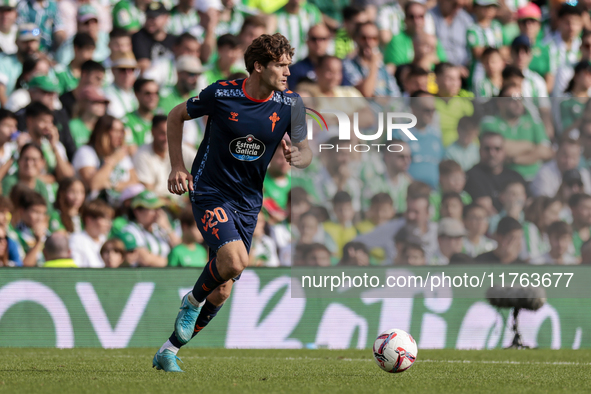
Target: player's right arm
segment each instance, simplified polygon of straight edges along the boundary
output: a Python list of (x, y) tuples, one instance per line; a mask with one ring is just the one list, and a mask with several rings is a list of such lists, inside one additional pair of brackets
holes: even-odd
[(181, 195), (189, 190), (193, 191), (193, 179), (191, 175), (184, 165), (182, 149), (183, 127), (184, 121), (192, 119), (188, 113), (185, 102), (173, 107), (168, 116), (167, 123), (167, 134), (169, 154), (171, 162), (171, 171), (168, 182), (168, 189), (170, 193)]
[(197, 96), (190, 99), (185, 103), (179, 104), (170, 111), (167, 121), (167, 135), (169, 155), (171, 162), (171, 171), (168, 181), (168, 189), (170, 193), (180, 195), (193, 190), (193, 178), (189, 171), (185, 168), (182, 151), (183, 129), (183, 125), (185, 121), (212, 114), (215, 101), (215, 96), (216, 84), (213, 84), (206, 88)]

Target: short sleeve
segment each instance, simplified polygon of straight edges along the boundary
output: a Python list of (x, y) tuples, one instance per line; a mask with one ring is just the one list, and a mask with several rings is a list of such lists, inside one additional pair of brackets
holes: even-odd
[(477, 33), (472, 29), (468, 29), (466, 33), (466, 40), (468, 48), (470, 49), (481, 46), (481, 44), (479, 41)]
[(216, 84), (213, 84), (202, 90), (198, 96), (193, 97), (188, 100), (186, 106), (187, 112), (192, 119), (198, 118), (212, 113), (215, 103), (215, 96)]
[(100, 168), (100, 162), (98, 157), (94, 149), (88, 145), (84, 145), (78, 149), (73, 159), (72, 164), (74, 168), (77, 172), (81, 169), (87, 167)]
[(292, 141), (293, 142), (297, 143), (301, 142), (306, 139), (307, 135), (306, 121), (305, 116), (305, 108), (301, 97), (297, 97), (297, 98), (291, 110), (292, 111), (291, 118), (291, 123), (288, 129), (288, 133)]

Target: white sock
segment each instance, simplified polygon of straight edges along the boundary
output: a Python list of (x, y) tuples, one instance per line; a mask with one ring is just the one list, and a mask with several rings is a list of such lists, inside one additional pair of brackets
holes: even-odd
[(180, 349), (174, 346), (170, 341), (171, 340), (167, 340), (162, 346), (159, 351), (159, 353), (163, 351), (164, 350), (169, 350), (173, 352), (176, 355)]
[(197, 307), (201, 307), (206, 302), (204, 301), (200, 303), (196, 300), (192, 293), (193, 292), (190, 292), (187, 298), (190, 303), (194, 306)]

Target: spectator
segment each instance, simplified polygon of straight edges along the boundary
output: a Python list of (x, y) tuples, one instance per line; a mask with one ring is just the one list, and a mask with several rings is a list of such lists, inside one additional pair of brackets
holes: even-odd
[(495, 233), (498, 224), (501, 219), (506, 216), (512, 217), (522, 223), (525, 221), (524, 210), (527, 197), (524, 183), (520, 180), (515, 179), (507, 182), (502, 189), (498, 198), (501, 208), (499, 212), (490, 218), (489, 231), (491, 233)]
[(99, 63), (92, 60), (88, 60), (82, 64), (80, 71), (80, 78), (77, 86), (72, 90), (65, 93), (60, 96), (60, 100), (63, 106), (63, 108), (67, 113), (68, 117), (72, 117), (75, 111), (75, 106), (80, 98), (80, 94), (86, 87), (91, 86), (98, 88), (101, 88), (103, 84), (105, 76), (105, 68)]
[[(325, 150), (321, 152), (320, 159), (324, 165), (316, 175), (311, 179), (315, 200), (326, 205), (338, 191), (347, 191), (352, 198), (354, 210), (358, 212), (361, 208), (361, 182), (352, 170), (354, 165), (351, 153), (341, 148), (340, 153), (335, 149)], [(338, 137), (332, 137), (325, 143), (337, 147), (345, 146), (346, 141), (340, 141)]]
[(104, 268), (105, 265), (101, 257), (100, 252), (101, 248), (107, 239), (111, 227), (111, 223), (114, 216), (114, 210), (102, 200), (94, 200), (87, 203), (82, 207), (81, 218), (83, 225), (83, 230), (72, 234), (70, 238), (70, 246), (74, 260), (79, 267), (84, 268)]
[[(404, 20), (405, 30), (394, 36), (384, 49), (384, 62), (387, 64), (394, 64), (398, 66), (405, 64), (411, 63), (415, 57), (415, 51), (413, 45), (413, 39), (418, 35), (425, 32), (425, 26), (427, 9), (425, 4), (413, 1), (410, 1), (405, 4), (404, 9), (405, 18)], [(443, 48), (434, 38), (435, 43), (433, 51), (440, 62), (447, 61), (447, 57)], [(433, 37), (431, 34), (427, 37)]]
[(0, 227), (0, 267), (19, 267), (23, 265), (22, 261), (18, 254), (16, 242), (8, 237), (6, 229), (4, 227)]
[[(42, 195), (46, 202), (50, 203), (54, 201), (53, 186), (45, 184), (41, 178), (41, 171), (44, 167), (44, 160), (43, 153), (40, 146), (34, 143), (27, 143), (22, 148), (17, 162), (18, 168), (15, 173), (4, 177), (2, 180), (2, 191), (3, 195), (8, 196), (14, 186), (18, 183), (22, 183), (26, 185), (31, 189)], [(51, 196), (49, 192), (51, 190)]]
[[(17, 119), (14, 113), (5, 109), (0, 109), (0, 174), (2, 171), (2, 167), (9, 162), (8, 166), (12, 165), (14, 152), (17, 152), (17, 144), (11, 140), (13, 136), (17, 131)], [(5, 171), (9, 171), (7, 167)]]
[(113, 28), (122, 28), (133, 33), (139, 30), (145, 22), (146, 16), (145, 14), (149, 4), (151, 4), (152, 0), (121, 0), (114, 5), (112, 12)]
[(429, 265), (449, 265), (449, 258), (453, 255), (462, 252), (462, 241), (465, 234), (464, 226), (461, 221), (449, 217), (441, 219), (438, 225), (438, 249), (429, 261)]
[[(22, 66), (22, 73), (17, 79), (13, 90), (4, 106), (8, 110), (15, 112), (23, 108), (31, 102), (31, 96), (28, 90), (29, 84), (32, 79), (37, 76), (46, 76), (50, 74), (51, 66), (48, 59), (37, 55), (33, 55), (25, 59)], [(54, 92), (50, 92), (54, 101), (55, 99)]]
[(55, 48), (59, 48), (65, 39), (65, 34), (61, 17), (58, 11), (57, 2), (53, 0), (22, 0), (17, 5), (17, 25), (34, 23), (39, 27), (41, 40), (40, 45), (41, 50), (49, 51)]
[(324, 230), (325, 230), (336, 244), (337, 254), (338, 258), (342, 257), (340, 254), (345, 244), (353, 240), (357, 234), (357, 230), (353, 224), (353, 220), (355, 215), (355, 211), (353, 208), (351, 196), (347, 192), (339, 191), (334, 196), (332, 200), (333, 210), (336, 221), (332, 221), (323, 223)]
[(521, 224), (513, 218), (509, 217), (504, 217), (499, 223), (495, 235), (495, 239), (498, 245), (493, 251), (481, 254), (475, 258), (475, 262), (482, 264), (515, 264), (526, 263), (518, 257), (522, 249), (522, 244), (523, 232)]
[(83, 183), (78, 179), (73, 177), (62, 180), (59, 184), (54, 204), (54, 210), (51, 211), (50, 216), (49, 229), (52, 233), (60, 230), (69, 233), (78, 232), (82, 230), (82, 221), (80, 216), (80, 212), (86, 196), (86, 191)]
[(563, 3), (558, 10), (558, 28), (556, 33), (547, 36), (544, 43), (549, 45), (553, 55), (556, 59), (557, 65), (559, 67), (565, 64), (573, 64), (578, 61), (581, 42), (580, 36), (583, 28), (583, 11), (580, 6), (569, 3)]
[[(116, 217), (113, 222), (112, 226), (111, 235), (116, 236), (120, 234), (122, 229), (129, 223), (129, 214), (131, 210), (131, 203), (134, 197), (146, 190), (144, 186), (140, 183), (136, 183), (128, 186), (124, 189), (119, 198), (120, 204), (116, 212)], [(120, 240), (126, 242), (125, 238)]]
[(486, 209), (476, 204), (471, 204), (464, 207), (463, 212), (463, 222), (467, 233), (463, 239), (463, 252), (472, 257), (475, 257), (481, 254), (489, 252), (495, 249), (497, 245), (495, 241), (485, 236), (486, 235), (489, 225)]
[(356, 228), (357, 232), (363, 234), (372, 231), (376, 227), (393, 219), (396, 213), (394, 206), (394, 203), (391, 196), (388, 193), (382, 192), (374, 195), (371, 199), (369, 208), (366, 213), (366, 219), (356, 224)]
[(78, 266), (72, 258), (71, 251), (68, 242), (67, 234), (61, 232), (57, 232), (48, 237), (43, 248), (43, 253), (45, 261), (43, 267), (48, 268), (78, 268)]
[(378, 97), (382, 96), (391, 97), (395, 97), (400, 96), (400, 92), (392, 75), (389, 73), (384, 65), (381, 53), (378, 46), (379, 42), (378, 29), (376, 25), (371, 22), (367, 22), (357, 26), (354, 37), (357, 47), (357, 51), (356, 56), (351, 59), (345, 59), (343, 63), (344, 73), (349, 81), (362, 93), (364, 97)]
[[(362, 98), (363, 96), (359, 90), (352, 86), (343, 86), (343, 81), (344, 77), (343, 70), (343, 63), (339, 58), (329, 55), (325, 55), (318, 59), (315, 69), (316, 83), (315, 87), (318, 91), (314, 97), (353, 97)], [(358, 109), (365, 108), (362, 104), (361, 100), (349, 100), (348, 105), (347, 112), (351, 113)], [(321, 100), (320, 106), (325, 105), (329, 105), (329, 101), (323, 104)], [(342, 100), (341, 104), (345, 104)]]
[(175, 6), (170, 11), (170, 15), (168, 23), (166, 27), (167, 32), (174, 35), (179, 36), (184, 33), (189, 32), (197, 32), (203, 34), (204, 32), (203, 28), (199, 23), (200, 20), (197, 9), (193, 6), (195, 2), (191, 0), (179, 0)]
[(14, 230), (20, 245), (24, 253), (22, 257), (23, 262), (23, 266), (28, 267), (36, 266), (42, 264), (44, 260), (42, 252), (46, 238), (49, 235), (48, 230), (47, 205), (46, 201), (41, 194), (33, 190), (27, 188), (20, 194), (17, 208), (19, 221), (15, 226)]
[(541, 166), (543, 161), (548, 160), (553, 156), (552, 150), (542, 122), (532, 111), (526, 111), (521, 94), (521, 88), (513, 85), (503, 88), (499, 96), (504, 98), (496, 100), (498, 115), (485, 117), (481, 123), (481, 133), (489, 131), (502, 134), (506, 139), (505, 149), (507, 161), (511, 163), (511, 168), (518, 172), (528, 181), (532, 181)]
[(327, 26), (321, 23), (313, 26), (308, 30), (306, 42), (307, 48), (307, 55), (290, 67), (290, 74), (287, 78), (289, 88), (293, 90), (302, 79), (308, 79), (312, 81), (316, 81), (316, 76), (315, 69), (318, 64), (319, 59), (326, 55), (328, 49), (330, 37), (330, 32)]
[(463, 171), (467, 171), (479, 162), (479, 148), (477, 142), (477, 138), (479, 131), (479, 126), (475, 117), (462, 117), (458, 123), (458, 139), (446, 149), (444, 157), (446, 159), (450, 159), (458, 163), (461, 167)]
[(481, 62), (484, 72), (482, 76), (475, 76), (472, 81), (473, 85), (473, 91), (476, 97), (496, 97), (503, 85), (503, 75), (502, 73), (505, 66), (505, 62), (498, 48), (488, 47), (483, 50), (481, 57)]
[(212, 68), (204, 73), (204, 77), (208, 85), (220, 80), (226, 80), (233, 73), (244, 71), (244, 68), (237, 67), (236, 63), (242, 58), (243, 54), (240, 44), (239, 38), (230, 34), (225, 34), (217, 39), (217, 50), (218, 56)]
[(302, 257), (303, 265), (310, 267), (330, 267), (332, 264), (331, 258), (331, 254), (329, 250), (325, 245), (319, 243), (315, 243), (306, 247), (303, 252)]
[[(109, 34), (105, 31), (99, 29), (99, 14), (96, 8), (90, 4), (83, 4), (78, 7), (76, 20), (77, 20), (77, 34), (84, 33), (88, 34), (93, 40), (95, 47), (88, 60), (92, 59), (98, 62), (102, 62), (109, 57)], [(56, 59), (60, 64), (65, 65), (69, 64), (75, 56), (76, 48), (75, 42), (76, 36), (72, 39), (69, 39), (61, 46), (56, 55)]]
[(413, 65), (418, 66), (424, 70), (429, 70), (427, 76), (427, 91), (433, 94), (438, 94), (438, 89), (434, 72), (432, 71), (436, 65), (445, 60), (445, 57), (443, 51), (440, 58), (436, 51), (437, 47), (437, 41), (436, 36), (422, 32), (418, 32), (413, 38), (412, 42), (414, 50), (414, 57), (412, 61)]
[(239, 33), (245, 19), (250, 16), (254, 16), (259, 14), (259, 10), (250, 6), (245, 3), (232, 0), (221, 0), (222, 9), (219, 15), (219, 20), (217, 26), (215, 26), (215, 32), (217, 36), (220, 36), (228, 33), (236, 35)]
[(344, 245), (342, 252), (342, 258), (337, 265), (342, 266), (349, 266), (366, 267), (370, 265), (370, 258), (369, 253), (366, 247), (363, 243), (357, 242), (349, 242)]
[(460, 221), (462, 220), (462, 214), (464, 205), (460, 194), (455, 192), (449, 192), (444, 194), (441, 198), (440, 218), (451, 218)]
[(63, 108), (59, 109), (59, 103), (57, 99), (58, 86), (56, 77), (40, 75), (32, 78), (28, 83), (28, 100), (24, 101), (25, 107), (18, 109), (15, 113), (18, 120), (18, 130), (27, 131), (26, 113), (26, 109), (29, 104), (33, 102), (41, 103), (51, 110), (53, 117), (53, 123), (57, 128), (59, 136), (59, 140), (64, 148), (68, 159), (71, 159), (76, 150), (75, 143), (70, 133), (69, 124), (70, 117)]
[(124, 243), (120, 240), (116, 238), (110, 238), (105, 242), (101, 248), (100, 253), (101, 258), (105, 264), (105, 268), (111, 268), (128, 267), (130, 266), (126, 259), (126, 252)]
[[(574, 64), (566, 63), (559, 67), (556, 72), (554, 87), (552, 93), (552, 97), (561, 97), (572, 79), (574, 75)], [(581, 40), (580, 57), (579, 56), (580, 61), (591, 61), (591, 30), (585, 30), (582, 34)]]
[(433, 188), (437, 187), (439, 180), (437, 168), (439, 163), (443, 157), (444, 151), (441, 142), (441, 132), (438, 126), (434, 120), (435, 110), (435, 101), (432, 95), (426, 92), (419, 91), (414, 93), (410, 103), (411, 112), (416, 116), (417, 120), (416, 126), (408, 130), (416, 136), (417, 140), (410, 140), (406, 134), (397, 129), (393, 134), (393, 137), (407, 142), (410, 148), (411, 156), (411, 163), (408, 171), (410, 176), (414, 179), (427, 183)]
[(286, 160), (281, 149), (278, 148), (275, 152), (267, 170), (266, 176), (263, 183), (263, 198), (272, 198), (278, 205), (282, 209), (286, 209), (288, 193), (291, 188), (291, 168), (289, 164)]
[[(392, 37), (397, 35), (404, 29), (405, 15), (400, 3), (397, 2), (393, 3), (389, 3), (381, 4), (378, 9), (375, 21), (380, 31), (380, 46), (384, 47), (391, 41)], [(432, 18), (429, 18), (430, 33), (434, 33), (434, 27)]]
[(261, 210), (258, 215), (258, 220), (253, 235), (252, 244), (249, 255), (250, 261), (250, 266), (258, 267), (262, 266), (267, 267), (276, 267), (280, 266), (279, 258), (277, 254), (277, 246), (274, 240), (267, 233), (268, 228), (265, 216)]
[[(335, 38), (335, 55), (339, 58), (344, 59), (351, 55), (355, 49), (354, 37), (357, 27), (370, 21), (369, 15), (364, 8), (354, 5), (348, 5), (342, 8), (343, 22), (343, 26), (336, 31)], [(322, 5), (320, 8), (322, 11)]]
[(58, 181), (67, 177), (73, 176), (74, 172), (72, 167), (68, 161), (65, 148), (59, 140), (59, 133), (56, 127), (53, 123), (53, 112), (47, 107), (39, 102), (33, 102), (26, 107), (25, 111), (26, 127), (32, 141), (41, 147), (45, 161), (45, 168), (48, 174), (45, 178), (45, 182), (52, 183), (54, 179)]
[[(238, 36), (240, 40), (242, 53), (244, 54), (253, 41), (255, 39), (267, 32), (267, 18), (261, 15), (252, 15), (245, 18), (239, 33)], [(240, 58), (236, 65), (245, 71), (246, 67), (243, 58)]]
[(421, 91), (425, 91), (435, 95), (438, 89), (430, 89), (431, 84), (437, 88), (436, 82), (430, 83), (432, 73), (414, 64), (407, 65), (404, 65), (398, 68), (396, 72), (397, 77), (396, 78), (398, 83), (402, 86), (403, 92), (403, 97), (409, 97), (416, 92)]
[(76, 112), (69, 124), (71, 133), (76, 143), (77, 148), (87, 143), (94, 128), (99, 118), (105, 115), (108, 106), (110, 102), (101, 90), (92, 86), (89, 86), (80, 92), (79, 101), (76, 106)]
[(498, 197), (505, 184), (514, 181), (524, 183), (523, 177), (519, 173), (504, 166), (505, 158), (505, 140), (502, 134), (494, 132), (483, 132), (480, 136), (480, 162), (467, 172), (465, 191), (469, 193), (474, 201), (481, 197), (485, 196), (490, 197), (495, 208), (498, 212), (502, 209), (502, 205)]
[(562, 135), (565, 135), (574, 129), (578, 129), (582, 121), (583, 113), (586, 107), (591, 89), (591, 63), (587, 60), (575, 64), (573, 77), (570, 81), (565, 91), (565, 96), (570, 98), (560, 102), (559, 107), (560, 123)]
[(189, 33), (184, 33), (176, 38), (175, 43), (172, 49), (173, 57), (162, 57), (154, 61), (149, 69), (143, 74), (144, 78), (153, 80), (162, 88), (173, 86), (177, 84), (177, 67), (176, 63), (178, 58), (186, 56), (195, 57), (200, 57), (202, 47), (197, 38)]
[(561, 219), (568, 223), (572, 223), (572, 215), (568, 203), (571, 196), (579, 193), (583, 193), (583, 183), (581, 173), (578, 169), (566, 170), (562, 176), (562, 183), (555, 197), (561, 201), (563, 208), (560, 214)]
[(129, 236), (125, 234), (130, 234), (133, 238), (137, 247), (139, 265), (144, 266), (163, 267), (167, 265), (167, 257), (172, 248), (180, 243), (180, 239), (173, 231), (164, 212), (160, 208), (164, 205), (158, 197), (150, 191), (146, 190), (138, 195), (133, 199), (131, 204), (132, 214), (130, 221), (122, 230), (121, 238)]
[(333, 240), (323, 228), (321, 219), (317, 215), (312, 208), (311, 210), (301, 214), (297, 223), (297, 228), (298, 234), (297, 245), (310, 245), (318, 242), (327, 246), (332, 253), (336, 253), (337, 250), (336, 245)]
[(13, 82), (17, 80), (18, 76), (22, 73), (23, 62), (29, 57), (39, 54), (40, 42), (40, 31), (35, 24), (21, 24), (18, 29), (16, 42), (17, 50), (16, 54), (0, 54), (0, 102), (3, 106), (6, 103), (8, 96), (12, 93), (14, 86)]
[(152, 63), (161, 57), (172, 56), (172, 48), (175, 42), (176, 37), (166, 32), (166, 26), (168, 22), (169, 12), (163, 4), (158, 2), (151, 2), (145, 14), (146, 19), (143, 28), (133, 34), (132, 39), (133, 52), (137, 60), (139, 69), (143, 72), (149, 69)]
[[(115, 27), (109, 34), (109, 46), (110, 56), (103, 61), (103, 66), (107, 69), (111, 69), (112, 65), (112, 56), (116, 54), (121, 54), (133, 52), (132, 51), (131, 34), (127, 30), (120, 28)], [(107, 76), (107, 83), (112, 82), (113, 79), (112, 76)], [(133, 58), (135, 59), (135, 55)]]
[(24, 256), (24, 251), (18, 242), (18, 236), (11, 223), (11, 220), (18, 215), (13, 204), (9, 198), (0, 195), (0, 229), (4, 230), (7, 239), (8, 257), (8, 262), (12, 261), (15, 266), (22, 266), (23, 264), (21, 256)]
[[(442, 196), (443, 194), (452, 193), (457, 194), (461, 200), (460, 203), (467, 204), (471, 203), (472, 199), (469, 194), (464, 191), (464, 189), (466, 182), (466, 175), (459, 164), (452, 160), (443, 160), (438, 164), (439, 180), (438, 190), (431, 192), (430, 201), (433, 211), (433, 220), (437, 221), (440, 218), (439, 211), (443, 201)], [(456, 218), (461, 220), (461, 209)]]
[(194, 216), (191, 209), (184, 209), (180, 216), (180, 222), (182, 233), (181, 243), (172, 249), (167, 258), (169, 267), (204, 267), (208, 261), (208, 252), (204, 246), (202, 246), (204, 240), (196, 224)]
[(457, 128), (459, 120), (465, 116), (471, 116), (475, 113), (472, 101), (465, 98), (473, 95), (461, 89), (461, 69), (449, 63), (442, 62), (438, 64), (435, 68), (436, 79), (438, 87), (437, 99), (435, 101), (435, 107), (439, 115), (442, 141), (445, 148), (458, 139)]
[[(577, 141), (569, 138), (564, 138), (560, 143), (554, 159), (544, 164), (537, 173), (530, 186), (531, 193), (535, 196), (545, 196), (552, 197), (556, 195), (562, 182), (562, 174), (569, 170), (577, 169), (579, 165), (581, 157), (581, 147)], [(591, 193), (591, 175), (586, 168), (580, 168), (580, 175), (583, 185), (583, 191), (587, 193)]]
[(114, 79), (112, 84), (108, 85), (104, 90), (105, 96), (109, 99), (110, 103), (107, 109), (108, 114), (119, 119), (123, 118), (126, 114), (135, 111), (138, 106), (138, 101), (133, 91), (133, 86), (136, 80), (137, 63), (135, 57), (132, 52), (121, 52), (112, 54), (110, 61)]
[(467, 29), (466, 36), (466, 40), (471, 60), (471, 77), (482, 75), (483, 71), (482, 66), (480, 62), (481, 56), (486, 47), (492, 47), (497, 48), (504, 53), (503, 42), (503, 33), (501, 23), (495, 19), (499, 5), (497, 0), (475, 0), (474, 5), (475, 23)]
[(562, 209), (562, 203), (557, 199), (544, 196), (540, 196), (535, 198), (525, 210), (525, 222), (523, 223), (524, 239), (523, 249), (521, 255), (522, 259), (529, 262), (539, 262), (543, 255), (550, 250), (550, 246), (548, 238), (547, 230), (550, 225), (559, 219), (560, 213)]
[(58, 81), (60, 95), (75, 89), (78, 85), (81, 72), (81, 67), (86, 61), (91, 60), (96, 47), (95, 40), (87, 33), (77, 33), (73, 39), (73, 58), (67, 66), (63, 65), (58, 65), (55, 70)]
[[(541, 39), (539, 39), (541, 26), (542, 16), (541, 9), (535, 4), (530, 2), (517, 10), (517, 17), (520, 34), (527, 37), (531, 45), (532, 60), (529, 65), (530, 70), (542, 76), (546, 83), (547, 91), (552, 91), (554, 84), (554, 74), (556, 71), (556, 59), (553, 58), (550, 46)], [(564, 92), (563, 88), (560, 92)]]
[(569, 200), (569, 205), (571, 209), (573, 221), (572, 224), (574, 253), (577, 257), (581, 255), (581, 250), (582, 244), (591, 238), (591, 195), (581, 193), (579, 194), (574, 194)]
[(401, 255), (400, 261), (395, 265), (425, 266), (427, 264), (423, 247), (419, 244), (415, 243), (407, 243), (402, 250)]
[[(158, 197), (163, 198), (172, 197), (168, 190), (167, 185), (168, 176), (171, 170), (168, 147), (167, 132), (167, 117), (163, 115), (157, 115), (153, 117), (151, 130), (152, 142), (140, 146), (133, 158), (134, 166), (137, 173), (137, 179), (145, 186), (147, 190), (153, 191)], [(185, 144), (182, 144), (182, 151), (183, 159), (187, 169), (191, 169), (196, 152)]]
[(551, 102), (547, 99), (548, 93), (545, 80), (540, 75), (535, 72), (530, 70), (529, 67), (533, 57), (532, 52), (531, 43), (528, 37), (524, 35), (520, 35), (513, 40), (511, 47), (511, 57), (513, 65), (520, 69), (524, 77), (524, 79), (521, 85), (522, 96), (527, 97), (537, 97), (533, 100), (539, 112), (545, 127), (547, 135), (551, 138), (554, 134), (554, 129), (551, 114)]
[(16, 24), (17, 14), (16, 10), (17, 0), (8, 0), (3, 2), (0, 8), (0, 51), (5, 54), (10, 55), (17, 52), (16, 40), (18, 28)]
[(572, 229), (570, 225), (562, 221), (555, 221), (547, 228), (547, 233), (550, 246), (550, 250), (545, 254), (536, 262), (531, 262), (535, 264), (546, 264), (567, 265), (580, 264), (580, 260), (571, 254), (573, 238)]
[(588, 265), (591, 261), (591, 241), (588, 240), (582, 245), (581, 250), (581, 264), (583, 264)]
[(408, 143), (404, 141), (394, 139), (390, 142), (401, 146), (400, 152), (390, 152), (384, 149), (382, 152), (384, 167), (378, 174), (374, 172), (377, 176), (368, 177), (364, 177), (363, 182), (362, 207), (365, 209), (369, 206), (369, 201), (376, 194), (380, 192), (384, 192), (388, 194), (393, 201), (394, 212), (398, 212), (403, 213), (406, 209), (406, 202), (407, 190), (413, 179), (408, 172), (412, 161), (411, 154)]
[(134, 145), (138, 147), (146, 143), (152, 143), (152, 137), (150, 131), (155, 109), (157, 108), (159, 101), (159, 89), (157, 84), (152, 80), (140, 78), (134, 84), (133, 89), (138, 102), (138, 108), (134, 111), (127, 114), (122, 120), (125, 127), (125, 142), (129, 145)]
[(287, 38), (292, 46), (295, 50), (293, 61), (297, 61), (307, 56), (306, 36), (311, 26), (317, 25), (322, 22), (322, 15), (319, 9), (313, 3), (305, 2), (298, 0), (288, 0), (286, 5), (279, 9), (275, 14), (277, 26), (277, 31)]
[(430, 12), (434, 20), (436, 35), (445, 51), (448, 62), (455, 65), (464, 66), (468, 64), (468, 56), (466, 36), (467, 30), (473, 23), (472, 17), (464, 10), (460, 1), (456, 0), (437, 0), (437, 4)]
[(176, 85), (168, 89), (162, 90), (159, 102), (159, 108), (164, 114), (168, 114), (175, 106), (190, 99), (192, 97), (197, 96), (200, 90), (205, 87), (202, 82), (200, 87), (197, 86), (201, 79), (201, 74), (205, 71), (197, 57), (185, 56), (181, 56), (177, 61), (176, 65), (178, 78)]
[(125, 188), (138, 182), (136, 174), (130, 157), (128, 148), (124, 143), (124, 131), (122, 122), (108, 115), (106, 115), (98, 119), (87, 145), (81, 146), (72, 163), (75, 170), (93, 199), (104, 191), (109, 202), (113, 205), (117, 205), (121, 193)]
[(579, 129), (579, 138), (578, 140), (581, 145), (582, 149), (581, 159), (580, 161), (579, 168), (591, 169), (591, 121), (586, 120), (584, 116)]
[(427, 261), (429, 261), (434, 254), (437, 248), (437, 224), (429, 221), (429, 200), (428, 195), (413, 195), (409, 194), (407, 197), (407, 208), (402, 218), (392, 220), (376, 227), (373, 231), (356, 237), (355, 241), (363, 242), (371, 250), (374, 248), (381, 248), (385, 251), (386, 261), (394, 261), (397, 251), (394, 241), (394, 237), (402, 227), (409, 225), (416, 227), (416, 233), (419, 238), (424, 249)]

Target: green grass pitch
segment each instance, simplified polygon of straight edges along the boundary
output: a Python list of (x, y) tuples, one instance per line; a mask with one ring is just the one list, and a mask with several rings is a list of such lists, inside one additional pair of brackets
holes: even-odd
[(220, 349), (184, 349), (178, 354), (184, 361), (180, 365), (186, 372), (182, 374), (165, 373), (151, 368), (151, 361), (156, 349), (125, 349), (121, 350), (79, 349), (69, 350), (0, 348), (0, 393), (171, 393), (398, 393), (559, 393), (591, 393), (591, 350), (493, 350), (487, 351), (419, 350), (418, 358), (413, 367), (404, 373), (388, 374), (379, 369), (373, 360), (370, 350), (242, 350)]

